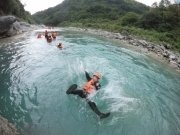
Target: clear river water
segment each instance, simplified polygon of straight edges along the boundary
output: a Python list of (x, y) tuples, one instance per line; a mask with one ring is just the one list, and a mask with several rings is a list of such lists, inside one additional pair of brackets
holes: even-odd
[[(122, 44), (93, 35), (69, 31), (65, 29), (58, 29), (58, 38), (51, 43), (47, 43), (45, 38), (37, 39), (37, 31), (27, 34), (20, 38), (0, 39), (0, 115), (6, 118), (13, 123), (21, 134), (28, 135), (180, 135), (180, 75), (175, 71), (166, 65), (155, 60), (141, 53), (135, 51)], [(76, 83), (80, 90), (86, 82), (84, 70), (88, 71), (91, 76), (96, 72), (100, 73), (102, 77), (100, 81), (102, 86), (100, 90), (90, 96), (90, 99), (96, 103), (101, 112), (111, 112), (111, 115), (107, 118), (100, 120), (97, 116), (91, 109), (84, 99), (74, 95), (66, 95), (66, 91), (70, 85)], [(62, 42), (64, 48), (61, 50), (57, 48), (58, 42)]]

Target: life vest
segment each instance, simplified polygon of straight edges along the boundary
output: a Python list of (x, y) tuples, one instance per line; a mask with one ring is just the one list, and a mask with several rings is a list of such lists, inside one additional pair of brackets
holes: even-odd
[(94, 88), (94, 80), (92, 78), (85, 86), (84, 84), (83, 90), (84, 90), (89, 93), (89, 94), (93, 92)]
[(56, 38), (56, 33), (53, 33), (52, 36), (54, 38)]

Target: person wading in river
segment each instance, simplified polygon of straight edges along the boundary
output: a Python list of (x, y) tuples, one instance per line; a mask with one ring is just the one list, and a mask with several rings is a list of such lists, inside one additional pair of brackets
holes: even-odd
[(88, 95), (92, 93), (94, 92), (92, 91), (96, 91), (99, 90), (101, 86), (99, 82), (100, 76), (100, 74), (96, 73), (92, 76), (94, 77), (92, 79), (86, 71), (85, 72), (85, 73), (88, 83), (84, 85), (83, 89), (81, 90), (77, 90), (71, 89), (71, 86), (66, 92), (67, 94), (71, 94), (78, 95), (82, 98), (86, 98), (87, 103), (88, 103), (91, 108), (100, 118), (100, 119), (108, 117), (111, 114), (109, 113), (101, 113), (98, 109), (95, 103), (90, 101), (88, 98)]

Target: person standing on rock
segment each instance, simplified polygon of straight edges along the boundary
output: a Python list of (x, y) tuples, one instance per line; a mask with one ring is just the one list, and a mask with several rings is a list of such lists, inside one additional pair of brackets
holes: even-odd
[(94, 77), (92, 79), (86, 71), (85, 72), (85, 73), (88, 83), (85, 84), (82, 90), (76, 90), (77, 86), (76, 84), (72, 85), (71, 86), (66, 92), (66, 94), (71, 94), (78, 95), (82, 98), (86, 98), (86, 100), (89, 105), (94, 112), (98, 115), (100, 119), (108, 117), (111, 114), (109, 113), (101, 113), (98, 109), (95, 103), (91, 101), (88, 99), (88, 95), (92, 94), (94, 90), (95, 91), (99, 90), (101, 86), (99, 82), (100, 76), (100, 74), (96, 73), (92, 76)]

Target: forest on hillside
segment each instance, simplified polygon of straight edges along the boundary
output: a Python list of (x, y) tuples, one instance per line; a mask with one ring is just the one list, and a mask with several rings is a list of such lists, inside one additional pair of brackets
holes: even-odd
[(38, 12), (32, 16), (37, 23), (44, 23), (47, 25), (53, 25), (57, 26), (57, 25), (66, 21), (67, 22), (80, 22), (85, 20), (90, 22), (94, 22), (95, 20), (105, 22), (103, 21), (110, 20), (117, 20), (122, 17), (125, 13), (130, 12), (135, 12), (133, 13), (141, 14), (149, 10), (149, 7), (143, 4), (137, 2), (133, 0), (84, 0), (64, 0), (62, 3), (52, 8), (50, 8), (44, 11)]
[(26, 11), (25, 12), (24, 5), (18, 0), (0, 0), (0, 16), (7, 15), (12, 15), (16, 16), (19, 20), (28, 22), (29, 23), (34, 23), (34, 21), (30, 13)]
[(161, 43), (165, 42), (170, 44), (174, 50), (180, 51), (180, 5), (178, 1), (172, 3), (168, 0), (161, 0), (158, 4), (157, 2), (153, 3), (151, 7), (145, 5), (134, 0), (74, 0), (64, 0), (64, 2), (54, 7), (37, 13), (33, 15), (34, 20), (38, 23), (43, 23), (47, 25), (60, 26), (70, 26), (90, 28), (95, 28), (102, 29), (115, 32), (121, 32), (122, 30), (126, 30), (131, 33), (135, 35), (161, 44)]

